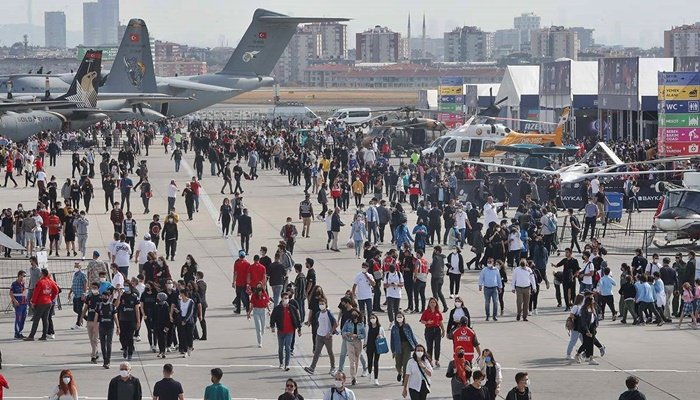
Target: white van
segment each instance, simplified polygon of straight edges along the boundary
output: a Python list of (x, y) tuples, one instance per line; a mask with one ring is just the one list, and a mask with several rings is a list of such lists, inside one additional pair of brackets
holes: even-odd
[(361, 125), (365, 126), (369, 123), (372, 118), (372, 112), (370, 108), (344, 108), (336, 110), (334, 114), (326, 120), (326, 124), (332, 123), (335, 119), (335, 121), (344, 123), (346, 125)]
[(279, 117), (285, 119), (294, 118), (304, 123), (311, 123), (320, 122), (321, 118), (310, 109), (302, 104), (296, 103), (281, 103), (267, 110), (267, 119), (273, 119)]

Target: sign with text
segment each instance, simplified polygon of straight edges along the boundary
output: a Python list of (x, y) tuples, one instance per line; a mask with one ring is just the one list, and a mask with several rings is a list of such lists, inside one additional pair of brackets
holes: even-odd
[(700, 72), (659, 72), (658, 77), (659, 124), (657, 139), (659, 154), (663, 156), (694, 155), (699, 154), (700, 140)]

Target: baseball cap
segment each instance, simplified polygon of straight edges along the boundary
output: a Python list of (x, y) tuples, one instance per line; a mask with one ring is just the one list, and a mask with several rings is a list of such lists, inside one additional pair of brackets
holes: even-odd
[(241, 258), (246, 256), (246, 252), (243, 250), (239, 250), (239, 253), (238, 253)]
[(93, 257), (99, 257), (100, 255), (101, 254), (97, 251), (93, 251)]

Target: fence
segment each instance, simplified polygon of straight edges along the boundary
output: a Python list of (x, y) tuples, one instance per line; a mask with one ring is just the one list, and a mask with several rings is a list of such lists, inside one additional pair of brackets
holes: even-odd
[[(598, 224), (593, 235), (599, 240), (610, 255), (628, 255), (633, 256), (636, 249), (641, 249), (647, 258), (656, 253), (662, 256), (672, 256), (679, 252), (686, 252), (690, 250), (698, 250), (700, 246), (697, 241), (687, 240), (679, 240), (667, 244), (665, 237), (668, 232), (664, 232), (656, 229), (627, 229), (610, 226), (609, 224)], [(570, 246), (571, 242), (571, 231), (569, 227), (560, 225), (558, 228), (559, 248), (562, 249)], [(580, 241), (581, 248), (586, 241), (585, 238)], [(590, 238), (590, 231), (587, 236)]]
[[(7, 313), (12, 310), (11, 302), (8, 294), (12, 283), (17, 279), (17, 274), (21, 269), (28, 273), (25, 279), (25, 285), (29, 287), (29, 270), (31, 266), (27, 257), (19, 258), (2, 259), (0, 262), (0, 312)], [(50, 272), (52, 277), (63, 291), (57, 300), (57, 308), (61, 309), (62, 304), (61, 297), (66, 300), (68, 291), (70, 290), (72, 281), (74, 264), (79, 261), (85, 267), (87, 261), (77, 258), (49, 258), (47, 267)]]

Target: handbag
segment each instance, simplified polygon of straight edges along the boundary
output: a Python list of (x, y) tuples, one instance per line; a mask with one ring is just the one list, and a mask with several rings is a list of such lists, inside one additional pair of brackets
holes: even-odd
[(379, 354), (385, 354), (389, 352), (389, 349), (387, 341), (385, 337), (379, 337), (375, 340), (376, 352)]

